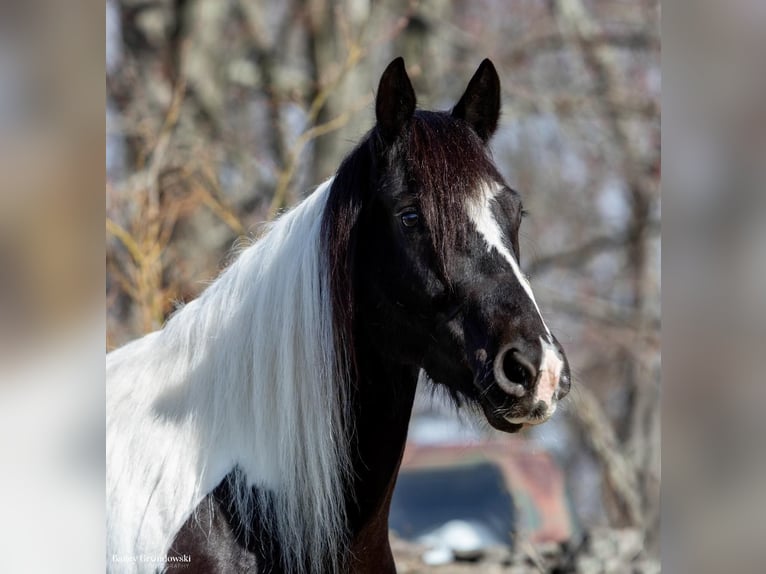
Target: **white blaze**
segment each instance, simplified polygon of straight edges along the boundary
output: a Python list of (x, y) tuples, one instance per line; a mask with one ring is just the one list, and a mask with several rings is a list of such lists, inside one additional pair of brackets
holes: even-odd
[(548, 414), (552, 415), (555, 408), (554, 402), (563, 366), (563, 362), (560, 355), (555, 347), (541, 337), (540, 341), (542, 349), (541, 363), (539, 367), (539, 376), (537, 385), (535, 390), (534, 405), (539, 401), (545, 402), (549, 408)]
[(507, 247), (504, 241), (503, 233), (492, 212), (491, 203), (496, 193), (490, 187), (485, 185), (478, 198), (469, 201), (466, 207), (468, 215), (479, 233), (485, 241), (490, 251), (494, 248), (508, 261), (515, 276), (532, 302), (544, 327), (549, 340), (552, 341), (552, 336), (543, 318), (532, 291), (531, 285), (520, 269), (519, 265), (511, 251)]

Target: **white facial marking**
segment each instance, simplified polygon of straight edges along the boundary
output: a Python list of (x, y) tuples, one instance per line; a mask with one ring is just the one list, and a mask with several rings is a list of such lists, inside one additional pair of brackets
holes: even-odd
[(543, 318), (532, 291), (531, 285), (521, 271), (515, 258), (504, 242), (502, 231), (492, 212), (491, 204), (496, 192), (488, 186), (484, 186), (477, 200), (470, 201), (467, 206), (467, 214), (487, 244), (490, 251), (494, 248), (508, 261), (515, 276), (532, 302), (546, 331), (549, 341), (553, 340), (549, 329)]
[(560, 355), (555, 347), (541, 337), (540, 342), (542, 346), (542, 354), (541, 363), (539, 369), (539, 377), (535, 392), (534, 402), (543, 401), (549, 406), (549, 414), (553, 414), (555, 407), (554, 402), (563, 366), (563, 362)]

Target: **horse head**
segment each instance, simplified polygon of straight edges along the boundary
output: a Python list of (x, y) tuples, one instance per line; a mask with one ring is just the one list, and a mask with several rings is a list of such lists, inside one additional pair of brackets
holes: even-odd
[(376, 125), (369, 137), (371, 150), (366, 197), (360, 198), (353, 274), (366, 309), (363, 328), (384, 354), (393, 360), (421, 368), (434, 383), (444, 386), (456, 400), (480, 406), (492, 426), (505, 432), (517, 432), (523, 425), (543, 423), (554, 413), (558, 401), (570, 391), (570, 371), (565, 353), (543, 319), (529, 283), (520, 269), (519, 231), (523, 213), (521, 196), (506, 183), (492, 161), (488, 143), (497, 126), (500, 112), (500, 82), (492, 62), (484, 60), (454, 108), (446, 113), (417, 110), (415, 94), (401, 57), (390, 64), (382, 76), (376, 97)]

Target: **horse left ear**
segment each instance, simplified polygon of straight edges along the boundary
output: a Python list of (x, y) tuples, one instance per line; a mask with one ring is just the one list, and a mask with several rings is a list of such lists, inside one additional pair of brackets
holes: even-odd
[(468, 122), (484, 142), (488, 141), (497, 128), (501, 105), (499, 77), (493, 63), (488, 59), (484, 59), (470, 81), (464, 93), (452, 112), (453, 117), (462, 119)]
[(386, 143), (391, 144), (401, 132), (405, 125), (414, 114), (416, 105), (416, 96), (410, 80), (406, 72), (403, 58), (399, 57), (390, 63), (382, 75), (376, 97), (376, 118), (380, 134)]

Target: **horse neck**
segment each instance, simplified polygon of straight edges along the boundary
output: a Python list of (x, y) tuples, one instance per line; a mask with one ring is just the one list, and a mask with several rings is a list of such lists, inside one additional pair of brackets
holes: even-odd
[(357, 561), (355, 572), (385, 572), (388, 561), (393, 566), (388, 543), (388, 517), (391, 499), (403, 453), (416, 389), (418, 369), (411, 366), (399, 365), (377, 352), (374, 345), (363, 335), (357, 340), (356, 351), (358, 377), (354, 386), (354, 429), (351, 447), (351, 455), (354, 473), (353, 498), (346, 501), (351, 534), (352, 553)]

